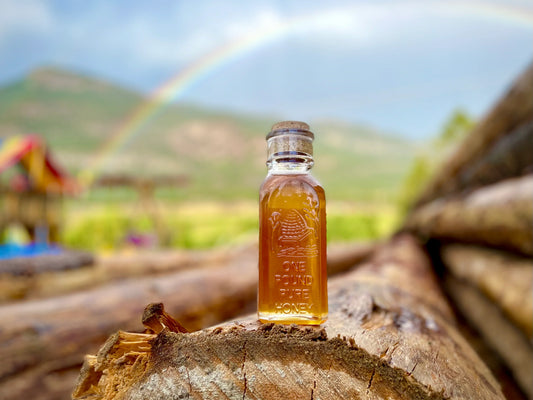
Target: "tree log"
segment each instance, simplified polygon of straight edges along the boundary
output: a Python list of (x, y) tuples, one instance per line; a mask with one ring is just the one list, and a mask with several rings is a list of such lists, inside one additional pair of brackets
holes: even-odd
[[(257, 251), (257, 245), (247, 245), (239, 248), (202, 251), (182, 250), (162, 250), (109, 255), (96, 258), (94, 265), (90, 268), (19, 275), (0, 273), (0, 303), (24, 299), (46, 298), (82, 290), (124, 279), (149, 275), (153, 276), (191, 269), (222, 266), (227, 265), (245, 253)], [(378, 244), (374, 242), (355, 242), (343, 244), (334, 244), (328, 247), (328, 273), (332, 275), (346, 270), (360, 262), (374, 251)]]
[(17, 257), (0, 260), (0, 275), (5, 274), (31, 276), (45, 272), (70, 270), (95, 264), (93, 254), (86, 252), (68, 250), (57, 254), (47, 254), (38, 256), (24, 257)]
[(452, 155), (439, 170), (422, 193), (415, 205), (415, 209), (424, 204), (457, 191), (459, 186), (459, 176), (465, 167), (472, 165), (485, 155), (488, 151), (501, 137), (505, 136), (521, 125), (533, 119), (533, 62), (515, 81), (505, 95), (501, 98), (484, 118), (480, 121), (469, 135), (465, 138)]
[(533, 339), (533, 265), (531, 259), (519, 257), (512, 254), (475, 246), (456, 244), (448, 244), (441, 247), (441, 257), (443, 262), (452, 274), (457, 278), (465, 281), (479, 290), (502, 310), (506, 316), (518, 326), (529, 338)]
[(117, 280), (148, 275), (152, 276), (195, 268), (223, 265), (238, 257), (243, 253), (252, 251), (252, 248), (238, 248), (233, 250), (201, 251), (163, 250), (118, 254), (96, 257), (91, 268), (72, 270), (47, 272), (19, 275), (0, 273), (0, 302), (23, 299), (44, 298), (77, 291), (104, 284)]
[(119, 332), (111, 337), (96, 356), (87, 356), (73, 399), (143, 399), (147, 398), (168, 399), (190, 398), (201, 399), (223, 398), (240, 399), (355, 399), (503, 399), (499, 386), (486, 367), (457, 331), (450, 311), (441, 294), (427, 258), (413, 238), (403, 235), (382, 248), (372, 261), (343, 276), (330, 280), (330, 319), (321, 327), (304, 327), (258, 323), (254, 317), (189, 334), (175, 333), (166, 328), (156, 334), (138, 334)]
[(366, 260), (380, 249), (381, 243), (377, 241), (371, 241), (365, 242), (360, 242), (349, 243), (328, 245), (327, 264), (328, 276), (333, 276), (347, 271)]
[[(43, 400), (69, 399), (76, 378), (71, 372), (74, 367), (78, 372), (85, 353), (96, 351), (106, 337), (118, 329), (142, 330), (139, 315), (146, 303), (165, 299), (167, 307), (189, 330), (200, 329), (251, 310), (255, 307), (257, 280), (257, 247), (231, 252), (231, 256), (216, 256), (196, 255), (207, 262), (205, 266), (197, 265), (195, 269), (182, 269), (175, 273), (124, 281), (79, 293), (36, 301), (28, 301), (0, 306), (0, 356), (3, 361), (0, 365), (0, 398), (4, 400), (27, 398)], [(375, 244), (368, 243), (330, 246), (328, 257), (328, 272), (335, 273), (348, 269), (368, 256), (375, 249)], [(150, 269), (161, 270), (156, 264)]]
[(173, 274), (149, 278), (128, 280), (65, 296), (10, 304), (0, 307), (0, 357), (3, 361), (0, 365), (0, 380), (45, 361), (57, 360), (77, 354), (80, 360), (89, 349), (94, 349), (113, 332), (122, 327), (131, 330), (143, 328), (137, 319), (147, 303), (165, 299), (168, 309), (190, 329), (199, 329), (232, 317), (242, 311), (244, 305), (253, 303), (256, 295), (257, 265), (256, 251), (254, 249), (227, 265), (183, 271)]
[(477, 330), (460, 314), (456, 308), (455, 315), (458, 320), (458, 326), (461, 334), (469, 343), (492, 373), (500, 385), (505, 398), (509, 400), (529, 400), (529, 398), (518, 384), (512, 373), (502, 358), (487, 343)]
[(527, 255), (533, 254), (533, 191), (533, 174), (528, 176), (508, 180), (479, 189), (465, 196), (461, 196), (440, 200), (436, 200), (418, 209), (409, 216), (405, 224), (406, 229), (426, 238), (448, 239), (462, 242), (482, 244), (520, 252)]
[(460, 311), (482, 336), (492, 348), (496, 351), (509, 367), (520, 386), (529, 397), (533, 399), (533, 349), (526, 336), (505, 317), (500, 309), (496, 306), (474, 287), (453, 277), (448, 277), (445, 282), (445, 286), (449, 294)]
[(533, 129), (533, 121), (521, 126), (513, 132), (503, 137), (478, 161), (470, 165), (465, 166), (458, 177), (457, 186), (458, 191), (467, 189), (470, 191), (479, 187), (496, 183), (503, 180), (524, 175), (533, 172)]
[(60, 275), (89, 276), (94, 274), (94, 257), (91, 253), (78, 251), (66, 251), (60, 254), (53, 254), (30, 257), (18, 257), (0, 260), (0, 303), (11, 300), (16, 300), (24, 297), (35, 288), (35, 282), (46, 281), (46, 276), (56, 276)]

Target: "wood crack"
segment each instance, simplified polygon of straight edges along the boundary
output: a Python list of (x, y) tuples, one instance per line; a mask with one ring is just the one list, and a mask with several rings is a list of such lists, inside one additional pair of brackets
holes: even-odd
[(411, 371), (408, 372), (408, 376), (412, 375), (412, 374), (417, 366), (418, 365), (418, 361), (416, 361), (415, 364), (411, 370)]
[[(186, 367), (186, 371), (189, 388), (187, 396), (188, 395), (187, 399), (188, 398), (189, 400), (192, 390), (192, 386), (189, 372), (189, 368), (188, 367), (189, 363), (187, 363)], [(189, 359), (188, 355), (187, 358), (188, 359)]]
[(368, 392), (369, 391), (372, 384), (373, 379), (376, 371), (375, 372), (375, 368), (372, 372), (367, 388), (367, 394)]
[[(314, 398), (314, 393), (317, 387), (317, 379), (319, 372), (318, 368), (317, 366), (314, 370), (313, 381), (313, 386), (311, 390), (311, 395), (310, 399), (313, 400)], [(331, 369), (331, 365), (330, 363), (330, 367)]]
[(246, 346), (247, 342), (245, 339), (243, 346), (243, 358), (241, 366), (241, 369), (243, 373), (243, 380), (244, 386), (242, 399), (244, 400), (246, 398), (247, 388), (247, 380), (245, 368), (246, 357), (247, 355)]

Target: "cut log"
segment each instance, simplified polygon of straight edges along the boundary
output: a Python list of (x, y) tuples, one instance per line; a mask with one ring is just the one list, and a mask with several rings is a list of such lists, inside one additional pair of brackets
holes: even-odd
[(410, 215), (405, 224), (406, 229), (415, 233), (424, 238), (448, 239), (463, 242), (488, 245), (522, 253), (528, 255), (533, 254), (533, 186), (533, 175), (528, 175), (523, 177), (507, 180), (496, 184), (481, 188), (465, 196), (461, 196), (435, 201), (421, 207)]
[(474, 287), (453, 277), (448, 277), (444, 285), (459, 310), (481, 335), (485, 340), (500, 356), (513, 373), (516, 380), (527, 395), (533, 399), (533, 349), (526, 336), (505, 317), (500, 309), (496, 306)]
[(470, 165), (465, 166), (458, 177), (457, 187), (457, 191), (466, 190), (470, 191), (479, 187), (496, 183), (503, 180), (524, 175), (533, 172), (533, 121), (521, 126), (513, 132), (502, 138), (478, 161)]
[(499, 386), (485, 366), (453, 325), (453, 317), (440, 292), (427, 257), (411, 237), (401, 236), (382, 248), (372, 261), (343, 276), (330, 280), (330, 319), (321, 327), (304, 327), (258, 323), (254, 317), (187, 334), (177, 333), (165, 329), (157, 334), (140, 334), (120, 332), (111, 337), (96, 356), (87, 356), (73, 399), (173, 399), (184, 398), (207, 399), (217, 398), (246, 399), (355, 399), (504, 399)]
[(485, 296), (501, 309), (508, 318), (513, 322), (529, 337), (533, 339), (533, 264), (530, 258), (518, 257), (512, 254), (475, 246), (456, 244), (448, 244), (441, 247), (441, 259), (451, 273), (457, 278), (465, 281), (482, 292)]
[(429, 202), (457, 191), (459, 182), (459, 175), (466, 166), (472, 165), (482, 158), (495, 143), (501, 138), (527, 122), (533, 120), (533, 62), (518, 78), (504, 96), (500, 99), (486, 116), (480, 121), (469, 135), (465, 138), (452, 155), (441, 167), (425, 189), (416, 203), (415, 208)]
[[(46, 400), (69, 399), (75, 380), (67, 380), (74, 375), (66, 373), (73, 368), (79, 370), (84, 354), (96, 351), (105, 338), (118, 329), (141, 330), (139, 315), (146, 303), (164, 300), (170, 312), (180, 320), (189, 330), (196, 330), (250, 311), (255, 308), (257, 281), (257, 249), (254, 245), (243, 250), (231, 252), (231, 256), (201, 256), (206, 262), (205, 266), (198, 265), (195, 269), (186, 268), (172, 274), (133, 279), (70, 295), (4, 305), (0, 307), (0, 356), (3, 361), (0, 365), (0, 398), (4, 400), (27, 398)], [(369, 243), (355, 244), (330, 247), (328, 257), (328, 270), (334, 273), (346, 270), (366, 258), (376, 246)]]

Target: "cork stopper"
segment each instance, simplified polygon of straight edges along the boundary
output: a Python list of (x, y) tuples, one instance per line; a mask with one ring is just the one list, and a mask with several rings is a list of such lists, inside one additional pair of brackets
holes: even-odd
[(266, 138), (267, 140), (273, 137), (286, 133), (290, 133), (302, 135), (310, 138), (314, 140), (314, 134), (310, 130), (309, 125), (304, 122), (298, 121), (282, 121), (273, 125), (270, 132)]
[(312, 143), (315, 135), (309, 129), (309, 125), (303, 122), (295, 121), (283, 121), (273, 125), (270, 133), (266, 137), (268, 145), (268, 158), (267, 163), (274, 159), (289, 156), (312, 160), (313, 152), (313, 147)]

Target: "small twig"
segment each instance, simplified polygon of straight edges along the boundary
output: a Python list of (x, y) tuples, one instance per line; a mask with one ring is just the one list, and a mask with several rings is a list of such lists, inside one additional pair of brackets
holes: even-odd
[(160, 332), (165, 328), (167, 328), (173, 332), (188, 333), (189, 331), (167, 313), (165, 312), (163, 303), (150, 303), (144, 310), (142, 318), (142, 322), (144, 326), (148, 329), (152, 330), (156, 334)]

